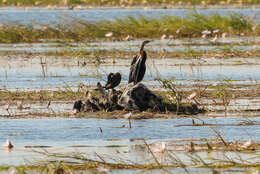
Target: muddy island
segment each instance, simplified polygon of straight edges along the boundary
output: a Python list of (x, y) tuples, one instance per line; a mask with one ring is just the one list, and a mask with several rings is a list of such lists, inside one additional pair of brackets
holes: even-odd
[(102, 111), (111, 112), (116, 110), (135, 111), (145, 111), (158, 112), (162, 113), (169, 112), (179, 114), (196, 114), (200, 113), (205, 112), (203, 109), (199, 109), (197, 105), (191, 102), (187, 103), (183, 103), (171, 102), (166, 98), (159, 95), (152, 91), (146, 86), (142, 82), (135, 85), (129, 84), (122, 90), (110, 89), (106, 90), (98, 81), (97, 88), (92, 90), (93, 91), (88, 90), (86, 86), (81, 83), (80, 85), (83, 92), (86, 96), (86, 101), (78, 100), (74, 102), (73, 109), (73, 114), (76, 114), (80, 112), (95, 112)]

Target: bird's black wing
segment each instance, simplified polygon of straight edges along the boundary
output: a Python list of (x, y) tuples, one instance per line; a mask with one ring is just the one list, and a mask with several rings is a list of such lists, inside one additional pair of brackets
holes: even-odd
[(131, 61), (131, 66), (135, 64), (137, 60), (138, 56), (139, 55), (135, 55), (133, 58), (132, 63)]
[(115, 75), (112, 73), (110, 73), (107, 77), (107, 82), (105, 86), (105, 89), (109, 89), (111, 85), (112, 81), (112, 77)]
[(140, 57), (135, 64), (135, 67), (134, 72), (135, 76), (132, 78), (134, 78), (134, 82), (137, 83), (140, 81), (140, 77), (141, 73), (140, 75), (141, 71), (142, 61)]
[(129, 76), (129, 80), (128, 83), (130, 83), (134, 81), (134, 76), (133, 78), (134, 75), (135, 65), (138, 58), (138, 55), (135, 55), (131, 63), (130, 72)]
[(121, 81), (121, 74), (118, 72), (117, 72), (114, 77), (113, 82), (113, 86), (115, 87), (119, 85)]

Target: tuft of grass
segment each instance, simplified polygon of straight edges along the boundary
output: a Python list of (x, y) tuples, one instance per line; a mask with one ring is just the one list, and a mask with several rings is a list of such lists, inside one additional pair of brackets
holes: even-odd
[(177, 88), (177, 86), (174, 81), (175, 80), (164, 80), (158, 79), (161, 84), (162, 84), (163, 88), (165, 88), (168, 92), (168, 98), (170, 102), (171, 103), (175, 103), (176, 105), (176, 114), (178, 114), (180, 109), (180, 107), (182, 100), (183, 96), (183, 92)]
[[(215, 98), (221, 101), (221, 103), (225, 108), (225, 114), (227, 111), (227, 107), (230, 103), (232, 95), (228, 89), (230, 89), (232, 85), (231, 82), (233, 81), (230, 79), (223, 78), (222, 82), (221, 83), (216, 85), (217, 86), (211, 86), (210, 88), (214, 90), (213, 94), (212, 92), (213, 97), (211, 98)], [(219, 103), (214, 99), (212, 99), (214, 103)]]

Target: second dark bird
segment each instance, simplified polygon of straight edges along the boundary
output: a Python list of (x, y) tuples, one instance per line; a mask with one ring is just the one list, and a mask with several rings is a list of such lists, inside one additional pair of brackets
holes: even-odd
[(115, 88), (115, 87), (119, 85), (121, 81), (121, 75), (118, 71), (117, 73), (110, 73), (107, 78), (107, 82), (105, 86), (105, 88), (106, 90)]
[(144, 50), (144, 46), (148, 43), (152, 41), (147, 40), (143, 42), (140, 49), (140, 55), (137, 55), (133, 58), (130, 69), (129, 79), (128, 83), (134, 82), (134, 84), (136, 84), (141, 81), (142, 81), (146, 70), (146, 66), (145, 64), (147, 56), (146, 52)]

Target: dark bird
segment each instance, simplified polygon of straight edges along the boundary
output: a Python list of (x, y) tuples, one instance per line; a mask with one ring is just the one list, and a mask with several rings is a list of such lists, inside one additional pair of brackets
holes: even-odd
[(84, 105), (82, 101), (80, 100), (79, 100), (75, 102), (73, 106), (72, 114), (74, 115), (82, 111), (83, 111), (84, 107)]
[(118, 71), (117, 73), (113, 74), (115, 73), (110, 73), (107, 78), (107, 82), (105, 86), (105, 88), (106, 90), (115, 88), (115, 87), (119, 85), (121, 81), (121, 75)]
[(145, 64), (147, 56), (146, 52), (144, 50), (144, 46), (148, 43), (152, 41), (147, 40), (143, 42), (140, 49), (140, 55), (138, 55), (134, 56), (134, 57), (131, 64), (130, 70), (129, 79), (128, 83), (134, 82), (134, 84), (137, 84), (138, 82), (142, 81), (146, 70), (146, 66)]

